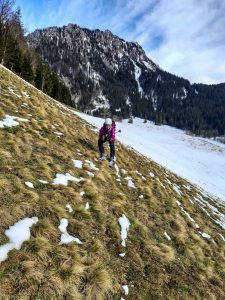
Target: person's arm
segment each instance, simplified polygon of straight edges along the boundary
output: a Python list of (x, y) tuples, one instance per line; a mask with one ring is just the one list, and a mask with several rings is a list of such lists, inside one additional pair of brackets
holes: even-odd
[(101, 138), (103, 136), (104, 132), (104, 127), (103, 125), (99, 131), (99, 138)]
[(115, 139), (116, 127), (115, 122), (113, 122), (112, 127), (110, 138), (110, 141), (115, 141)]

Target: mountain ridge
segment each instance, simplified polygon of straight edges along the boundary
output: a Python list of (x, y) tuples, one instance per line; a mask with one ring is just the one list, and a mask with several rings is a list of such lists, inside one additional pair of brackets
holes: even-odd
[(166, 124), (190, 131), (203, 136), (221, 136), (225, 134), (225, 84), (215, 85), (192, 84), (187, 80), (164, 71), (153, 62), (138, 43), (128, 42), (114, 35), (109, 31), (82, 29), (78, 25), (70, 24), (68, 26), (47, 28), (42, 30), (37, 30), (27, 36), (28, 43), (64, 82), (70, 90), (73, 100), (73, 105), (85, 112), (95, 115), (114, 115), (120, 118), (136, 116), (154, 121), (158, 124)]

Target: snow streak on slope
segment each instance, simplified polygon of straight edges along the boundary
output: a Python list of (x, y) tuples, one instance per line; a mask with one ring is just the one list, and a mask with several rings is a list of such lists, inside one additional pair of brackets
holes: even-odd
[[(126, 119), (121, 123), (117, 123), (117, 129), (121, 129), (123, 131), (117, 135), (118, 140), (127, 145), (133, 148), (137, 151), (146, 156), (180, 176), (199, 186), (208, 193), (225, 201), (225, 145), (222, 144), (209, 139), (187, 135), (184, 131), (168, 126), (157, 126), (152, 123), (143, 123), (143, 119), (135, 118), (133, 124), (129, 124)], [(85, 114), (76, 112), (76, 114), (90, 123), (98, 127), (102, 126), (104, 119), (93, 117)]]

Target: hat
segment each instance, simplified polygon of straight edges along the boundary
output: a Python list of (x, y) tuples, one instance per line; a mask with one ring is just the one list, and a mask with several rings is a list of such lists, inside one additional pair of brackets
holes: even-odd
[(112, 119), (110, 118), (106, 118), (105, 121), (105, 125), (112, 125)]

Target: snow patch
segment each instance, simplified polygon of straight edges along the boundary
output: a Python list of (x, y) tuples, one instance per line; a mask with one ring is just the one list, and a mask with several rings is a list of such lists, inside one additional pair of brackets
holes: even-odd
[(140, 81), (141, 72), (141, 68), (137, 66), (135, 62), (132, 60), (134, 67), (135, 79), (137, 83), (138, 87), (138, 91), (142, 96), (143, 94), (143, 90), (142, 88), (139, 79)]
[(117, 164), (115, 162), (115, 166), (114, 164), (116, 172), (116, 175), (119, 179), (121, 177), (119, 173), (119, 168)]
[(202, 237), (207, 238), (205, 239), (210, 239), (212, 237), (208, 234), (203, 232), (202, 234), (201, 232)]
[(53, 184), (56, 185), (60, 184), (66, 186), (68, 186), (68, 181), (72, 181), (79, 182), (85, 180), (82, 177), (78, 178), (77, 178), (73, 176), (68, 173), (67, 172), (64, 176), (64, 174), (57, 173), (56, 176), (57, 177), (53, 180)]
[(23, 118), (15, 117), (17, 116), (6, 115), (4, 119), (2, 120), (4, 121), (0, 121), (0, 128), (9, 127), (18, 126), (19, 124), (20, 123), (14, 120), (17, 120), (23, 122), (27, 122), (28, 120)]
[(96, 167), (94, 163), (88, 160), (85, 160), (85, 163), (89, 165), (90, 165), (91, 169), (95, 171), (98, 171), (100, 169)]
[(189, 213), (184, 210), (186, 209), (184, 209), (179, 201), (176, 201), (177, 205), (179, 206), (181, 210), (188, 218), (193, 224), (194, 222), (195, 227), (198, 228), (199, 228), (199, 226), (195, 221), (189, 214)]
[(181, 196), (181, 193), (178, 186), (175, 184), (173, 186), (174, 191), (180, 196)]
[(126, 253), (120, 253), (119, 255), (120, 257), (124, 257)]
[(167, 239), (167, 240), (171, 241), (171, 237), (168, 235), (166, 231), (165, 230), (164, 234)]
[(34, 187), (33, 183), (32, 183), (28, 181), (24, 183), (26, 184), (25, 185), (29, 187), (30, 188), (34, 188)]
[(124, 294), (127, 295), (129, 294), (129, 290), (128, 285), (122, 285), (123, 291), (124, 289)]
[(60, 222), (60, 225), (58, 227), (62, 234), (61, 235), (61, 239), (59, 243), (59, 245), (66, 244), (73, 242), (77, 243), (78, 244), (83, 244), (83, 242), (82, 242), (77, 238), (72, 236), (67, 232), (68, 220), (64, 218), (62, 218)]
[(95, 176), (94, 173), (91, 172), (86, 170), (86, 172), (89, 176), (94, 177)]
[(66, 207), (68, 210), (70, 214), (71, 212), (72, 214), (73, 210), (70, 204), (67, 204)]
[(24, 242), (29, 240), (31, 235), (30, 230), (31, 227), (38, 222), (38, 218), (37, 217), (34, 217), (30, 218), (25, 218), (21, 220), (20, 220), (12, 226), (11, 226), (5, 231), (5, 235), (9, 238), (9, 242), (1, 246), (0, 247), (0, 262), (6, 260), (8, 256), (8, 252), (14, 249), (19, 250)]
[(132, 178), (127, 176), (128, 177), (123, 178), (128, 181), (128, 187), (135, 188), (136, 188), (133, 182), (133, 179)]
[(223, 235), (219, 233), (218, 234), (225, 243), (225, 239)]
[(81, 160), (72, 160), (74, 165), (74, 167), (81, 169), (82, 169), (83, 163)]
[(122, 217), (119, 218), (118, 221), (121, 227), (121, 232), (122, 246), (126, 247), (126, 242), (127, 234), (129, 229), (130, 223), (127, 217), (123, 214)]
[(13, 89), (14, 88), (8, 87), (8, 89), (11, 93), (15, 95), (19, 98), (23, 97), (22, 96), (16, 93), (15, 92)]
[(48, 184), (48, 181), (42, 180), (39, 179), (38, 181), (43, 184)]

